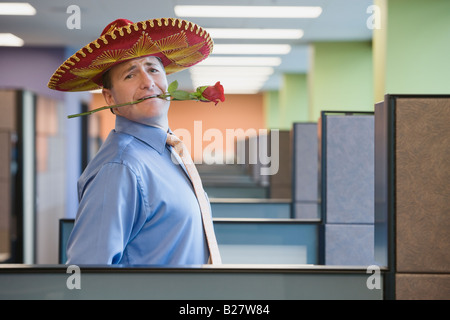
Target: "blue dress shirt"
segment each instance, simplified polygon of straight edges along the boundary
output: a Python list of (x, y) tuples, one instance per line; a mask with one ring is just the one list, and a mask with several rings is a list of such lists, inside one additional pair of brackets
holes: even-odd
[(171, 158), (172, 148), (166, 144), (167, 132), (159, 128), (143, 125), (116, 115), (116, 125), (102, 145), (98, 153), (90, 162), (78, 181), (79, 206), (73, 230), (68, 241), (67, 252), (67, 264), (78, 264), (171, 265), (206, 264), (209, 254), (203, 229), (200, 209), (191, 183), (183, 166), (173, 162)]

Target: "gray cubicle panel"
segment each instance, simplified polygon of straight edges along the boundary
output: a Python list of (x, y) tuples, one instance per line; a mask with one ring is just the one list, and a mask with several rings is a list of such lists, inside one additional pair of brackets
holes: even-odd
[(450, 299), (450, 219), (449, 208), (450, 190), (449, 186), (450, 174), (450, 95), (400, 95), (388, 94), (383, 101), (375, 105), (375, 234), (376, 258), (380, 265), (389, 267), (387, 297), (393, 299)]
[(309, 222), (291, 219), (236, 219), (216, 218), (214, 221), (214, 226), (223, 262), (229, 264), (318, 264), (318, 222)]
[[(0, 300), (48, 299), (85, 300), (91, 299), (140, 300), (223, 300), (224, 304), (239, 300), (249, 300), (269, 306), (270, 318), (279, 318), (277, 311), (270, 300), (324, 300), (328, 299), (343, 300), (347, 299), (378, 300), (383, 299), (384, 285), (384, 270), (374, 272), (363, 267), (335, 267), (296, 265), (280, 266), (230, 265), (214, 266), (208, 265), (172, 267), (168, 266), (140, 266), (132, 267), (110, 266), (70, 266), (0, 265)], [(177, 315), (180, 308), (173, 310), (164, 310), (164, 314), (169, 318), (173, 311)], [(221, 310), (214, 314), (221, 314)]]
[(320, 219), (319, 193), (318, 186), (319, 173), (318, 140), (318, 128), (317, 123), (294, 123), (292, 128), (293, 150), (292, 155), (293, 159), (292, 174), (292, 185), (293, 217), (299, 219)]
[(292, 210), (292, 201), (283, 199), (253, 198), (214, 198), (210, 200), (213, 218), (237, 218), (252, 219), (250, 218), (259, 219), (288, 219), (292, 218), (291, 214)]
[(203, 187), (207, 193), (209, 198), (251, 198), (264, 199), (268, 198), (269, 192), (267, 186), (254, 185), (240, 186), (227, 186), (223, 185), (219, 186), (214, 186), (208, 185)]
[(370, 112), (332, 112), (324, 111), (321, 115), (320, 169), (321, 209), (323, 224), (321, 235), (321, 263), (328, 265), (370, 265), (375, 263), (374, 256), (374, 127), (374, 114)]

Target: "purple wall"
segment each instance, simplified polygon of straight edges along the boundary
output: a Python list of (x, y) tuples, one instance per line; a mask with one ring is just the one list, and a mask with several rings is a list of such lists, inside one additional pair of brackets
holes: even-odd
[(26, 89), (34, 92), (40, 94), (60, 100), (64, 100), (64, 93), (48, 89), (47, 84), (50, 78), (54, 72), (65, 59), (65, 48), (57, 48), (23, 47), (18, 48), (14, 47), (2, 47), (0, 50), (0, 88), (9, 88)]

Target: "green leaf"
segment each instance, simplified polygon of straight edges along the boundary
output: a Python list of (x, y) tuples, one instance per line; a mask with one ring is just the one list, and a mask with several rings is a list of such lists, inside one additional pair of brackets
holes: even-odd
[(174, 90), (176, 91), (170, 92), (170, 93), (173, 99), (180, 100), (189, 100), (190, 98), (190, 93), (185, 91), (179, 90)]
[(168, 92), (171, 93), (175, 91), (178, 87), (178, 83), (176, 79), (175, 81), (174, 81), (171, 83), (170, 84), (168, 87)]

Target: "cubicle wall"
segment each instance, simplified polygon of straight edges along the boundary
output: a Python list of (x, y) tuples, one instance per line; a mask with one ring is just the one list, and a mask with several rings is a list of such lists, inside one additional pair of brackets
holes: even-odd
[(57, 250), (58, 234), (56, 231), (58, 227), (58, 220), (65, 216), (66, 202), (66, 158), (65, 149), (67, 141), (66, 136), (66, 115), (63, 106), (55, 100), (42, 96), (36, 96), (36, 133), (35, 135), (36, 147), (36, 252), (35, 263), (40, 264), (55, 263), (58, 261)]
[(2, 114), (0, 118), (0, 260), (17, 263), (57, 263), (58, 231), (58, 220), (64, 216), (65, 204), (65, 132), (63, 124), (64, 118), (63, 110), (56, 100), (25, 90), (4, 89), (0, 91), (0, 110)]
[(15, 171), (11, 170), (13, 166), (17, 152), (15, 151), (16, 145), (15, 140), (17, 140), (17, 118), (15, 105), (16, 95), (13, 90), (4, 90), (0, 92), (0, 110), (2, 114), (0, 118), (0, 207), (0, 262), (11, 259), (14, 252), (12, 240), (15, 235), (15, 230), (11, 229), (13, 215), (12, 212), (14, 204), (14, 200), (12, 196), (13, 184), (16, 178)]
[(318, 128), (317, 123), (294, 123), (292, 130), (292, 142), (293, 146), (292, 155), (292, 201), (293, 217), (297, 219), (320, 219), (321, 215), (320, 211), (318, 183), (319, 175), (318, 163), (319, 159), (318, 154)]
[(384, 101), (375, 105), (375, 199), (375, 234), (376, 258), (379, 263), (389, 267), (387, 297), (399, 299), (450, 299), (450, 212), (449, 208), (450, 190), (450, 95), (386, 95)]
[[(375, 288), (368, 284), (373, 276), (365, 268), (310, 266), (295, 265), (283, 266), (226, 265), (219, 267), (209, 265), (199, 266), (162, 267), (154, 266), (132, 268), (95, 266), (80, 266), (78, 274), (64, 266), (0, 265), (0, 300), (35, 299), (41, 300), (50, 299), (69, 299), (160, 300), (183, 300), (177, 308), (172, 302), (169, 308), (162, 308), (160, 302), (149, 302), (170, 319), (176, 319), (180, 314), (180, 306), (186, 307), (186, 302), (193, 306), (209, 306), (215, 302), (210, 300), (225, 300), (221, 302), (216, 302), (212, 319), (225, 315), (224, 305), (239, 304), (238, 300), (248, 300), (245, 304), (268, 306), (269, 313), (252, 314), (256, 317), (280, 318), (290, 316), (298, 310), (298, 301), (288, 305), (289, 313), (285, 312), (284, 305), (270, 300), (328, 299), (343, 300), (383, 300), (384, 284), (384, 270), (379, 271), (377, 282), (380, 286)], [(251, 317), (251, 312), (241, 314), (235, 309), (236, 314), (229, 313), (229, 317)], [(206, 300), (197, 303), (191, 300)], [(206, 313), (197, 317), (208, 317)]]
[[(318, 222), (305, 222), (300, 220), (271, 218), (239, 218), (235, 219), (231, 218), (214, 218), (214, 227), (223, 263), (230, 264), (317, 264), (318, 258), (317, 244), (318, 234)], [(66, 248), (68, 239), (73, 227), (74, 219), (61, 219), (59, 229), (60, 234), (59, 245), (59, 263), (65, 263), (66, 259)]]
[(0, 118), (0, 151), (1, 155), (0, 194), (1, 205), (0, 210), (0, 262), (33, 263), (35, 258), (35, 226), (36, 174), (35, 161), (36, 157), (35, 136), (35, 117), (36, 95), (29, 91), (6, 89), (0, 91), (0, 110), (2, 114)]
[(373, 113), (339, 112), (322, 112), (321, 117), (320, 175), (321, 201), (321, 208), (323, 223), (321, 233), (321, 251), (320, 262), (327, 265), (371, 265), (375, 263), (374, 258), (374, 118)]
[(269, 181), (269, 197), (273, 199), (287, 199), (291, 200), (292, 194), (292, 163), (293, 141), (291, 131), (285, 130), (281, 130), (277, 131), (271, 130), (269, 134), (270, 138), (269, 143), (269, 154), (271, 155), (273, 162), (276, 158), (279, 164), (275, 167), (274, 163), (269, 164), (272, 169), (268, 177)]

